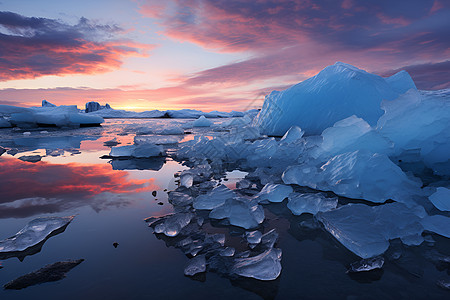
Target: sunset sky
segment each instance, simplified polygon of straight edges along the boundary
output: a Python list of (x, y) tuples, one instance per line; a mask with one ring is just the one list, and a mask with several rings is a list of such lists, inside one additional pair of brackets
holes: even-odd
[(27, 106), (40, 105), (42, 98), (56, 104), (77, 104), (80, 108), (88, 101), (108, 102), (113, 108), (133, 110), (170, 109), (190, 108), (204, 110), (241, 110), (261, 106), (265, 94), (274, 89), (283, 89), (314, 75), (326, 66), (341, 61), (386, 76), (403, 69), (410, 73), (419, 89), (450, 88), (450, 0), (381, 0), (367, 1), (345, 0), (296, 1), (282, 0), (91, 0), (0, 0), (0, 104)]

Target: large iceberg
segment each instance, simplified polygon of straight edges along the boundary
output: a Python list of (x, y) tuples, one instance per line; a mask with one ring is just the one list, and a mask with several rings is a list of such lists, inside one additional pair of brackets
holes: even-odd
[(269, 135), (283, 136), (290, 127), (295, 125), (300, 127), (308, 135), (319, 134), (325, 129), (331, 126), (336, 122), (352, 115), (362, 118), (367, 121), (370, 125), (374, 126), (383, 112), (380, 105), (383, 100), (393, 100), (410, 89), (416, 89), (414, 83), (408, 74), (404, 72), (387, 79), (378, 76), (344, 63), (339, 62), (327, 67), (315, 76), (297, 84), (283, 91), (274, 91), (266, 97), (263, 107), (256, 119), (256, 124), (261, 127), (262, 133)]

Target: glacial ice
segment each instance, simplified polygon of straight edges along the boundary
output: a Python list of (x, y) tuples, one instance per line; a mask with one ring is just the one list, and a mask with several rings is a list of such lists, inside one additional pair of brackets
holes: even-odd
[(430, 231), (443, 236), (450, 238), (450, 217), (445, 216), (441, 215), (434, 215), (432, 216), (427, 216), (422, 220), (422, 224), (425, 230)]
[(58, 106), (54, 107), (50, 106), (25, 108), (4, 105), (0, 105), (0, 116), (8, 117), (11, 124), (21, 127), (33, 127), (41, 125), (47, 126), (66, 127), (93, 126), (97, 126), (104, 122), (103, 118), (98, 116), (93, 115), (81, 114), (75, 105), (67, 106)]
[(226, 200), (231, 199), (236, 196), (234, 192), (224, 185), (219, 185), (221, 186), (216, 187), (206, 194), (200, 195), (194, 199), (193, 206), (196, 209), (207, 210), (211, 210), (215, 208), (219, 207), (225, 204)]
[[(414, 241), (414, 244), (420, 244), (423, 239), (421, 236), (424, 228), (421, 224), (422, 218), (425, 212), (419, 208), (415, 209), (411, 209), (400, 203), (391, 203), (373, 207), (362, 204), (349, 204), (327, 212), (319, 212), (316, 216), (319, 221), (322, 222), (326, 230), (336, 238), (341, 244), (354, 253), (362, 258), (370, 258), (384, 253), (389, 248), (389, 240), (397, 238), (401, 238), (403, 242)], [(414, 239), (409, 239), (412, 237), (417, 237)]]
[(228, 220), (229, 224), (247, 229), (255, 228), (264, 221), (264, 211), (262, 207), (258, 204), (256, 200), (252, 200), (241, 197), (235, 197), (230, 199), (225, 200), (224, 204), (215, 208), (210, 212), (209, 217), (213, 219), (224, 219)]
[(8, 128), (12, 126), (10, 122), (4, 118), (0, 116), (0, 128)]
[(263, 188), (256, 196), (257, 197), (259, 202), (265, 201), (274, 202), (281, 202), (286, 198), (290, 195), (289, 194), (293, 192), (293, 190), (291, 186), (279, 184), (275, 184), (267, 183)]
[(188, 225), (191, 221), (194, 215), (189, 212), (185, 213), (178, 213), (159, 218), (159, 219), (149, 224), (149, 226), (153, 226), (155, 233), (161, 233), (169, 237), (174, 237), (178, 235), (182, 229)]
[(161, 156), (165, 153), (163, 148), (159, 145), (149, 144), (143, 144), (139, 145), (129, 145), (116, 147), (112, 147), (109, 156), (117, 158), (120, 157), (126, 157), (145, 158)]
[(432, 194), (429, 198), (429, 199), (433, 204), (435, 207), (442, 211), (450, 211), (450, 189), (442, 187), (437, 187), (436, 192)]
[(308, 164), (292, 166), (287, 168), (282, 177), (285, 184), (296, 184), (324, 191), (332, 191), (338, 195), (356, 199), (363, 199), (377, 203), (381, 203), (390, 199), (401, 202), (407, 203), (412, 201), (415, 196), (420, 196), (424, 193), (420, 190), (421, 182), (411, 180), (407, 175), (384, 154), (374, 154), (364, 151), (355, 151), (338, 155), (332, 158), (326, 163), (319, 168)]
[(68, 217), (43, 217), (35, 219), (31, 221), (22, 229), (12, 237), (0, 241), (0, 253), (17, 252), (25, 251), (25, 250), (45, 241), (47, 238), (57, 231), (64, 228), (73, 220), (74, 216), (70, 216)]
[(206, 262), (205, 255), (199, 255), (189, 260), (187, 266), (185, 267), (184, 274), (187, 276), (193, 276), (199, 273), (202, 273), (206, 271)]
[(415, 90), (411, 90), (392, 101), (383, 101), (381, 107), (385, 112), (378, 121), (377, 128), (381, 135), (393, 142), (395, 154), (401, 159), (403, 155), (409, 152), (418, 150), (419, 154), (416, 160), (421, 161), (436, 173), (442, 175), (450, 175), (450, 100), (450, 93), (439, 94), (439, 92), (435, 92), (421, 93)]
[(190, 173), (186, 172), (180, 175), (180, 185), (184, 187), (189, 188), (193, 185), (194, 176)]
[(193, 122), (193, 126), (196, 127), (208, 127), (212, 125), (212, 121), (209, 120), (203, 115), (198, 118), (198, 119)]
[(254, 278), (260, 280), (274, 280), (280, 275), (281, 271), (281, 259), (282, 251), (276, 248), (272, 248), (256, 256), (245, 258), (237, 258), (232, 268), (232, 272), (240, 276)]
[(304, 213), (309, 213), (314, 215), (320, 212), (325, 212), (337, 208), (338, 198), (327, 198), (321, 194), (307, 194), (293, 193), (289, 195), (287, 207), (291, 210), (294, 215), (300, 215)]
[(365, 259), (355, 262), (351, 264), (349, 270), (348, 268), (348, 273), (353, 273), (369, 271), (377, 269), (381, 269), (384, 264), (384, 258), (381, 256)]
[(292, 126), (298, 126), (309, 135), (319, 135), (325, 129), (331, 126), (336, 122), (352, 115), (362, 118), (372, 126), (376, 125), (378, 119), (383, 113), (380, 105), (382, 100), (393, 100), (410, 89), (417, 89), (407, 73), (402, 73), (389, 80), (383, 78), (347, 64), (339, 62), (324, 69), (316, 75), (283, 91), (274, 91), (266, 97), (261, 111), (254, 122), (261, 128), (263, 134), (281, 136)]

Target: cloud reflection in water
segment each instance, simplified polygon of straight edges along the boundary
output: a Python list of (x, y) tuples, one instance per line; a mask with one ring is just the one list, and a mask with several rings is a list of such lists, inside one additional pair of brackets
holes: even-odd
[(10, 158), (0, 158), (0, 189), (1, 193), (0, 204), (0, 218), (15, 217), (26, 217), (41, 213), (61, 212), (67, 209), (89, 205), (97, 212), (109, 206), (119, 206), (126, 205), (128, 201), (121, 198), (121, 194), (139, 193), (159, 189), (154, 182), (154, 178), (146, 179), (130, 179), (128, 172), (115, 170), (108, 164), (82, 164), (78, 163), (58, 164), (53, 164), (46, 162), (41, 162), (33, 164)]

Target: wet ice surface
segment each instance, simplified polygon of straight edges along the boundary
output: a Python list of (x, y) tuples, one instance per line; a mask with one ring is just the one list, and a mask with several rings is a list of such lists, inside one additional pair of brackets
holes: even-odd
[[(78, 215), (66, 231), (47, 240), (41, 248), (25, 257), (13, 257), (1, 259), (0, 281), (2, 285), (18, 277), (55, 262), (82, 257), (86, 260), (57, 283), (46, 283), (17, 291), (0, 291), (0, 297), (7, 299), (45, 298), (49, 295), (70, 299), (91, 298), (130, 299), (155, 298), (185, 299), (187, 295), (225, 299), (237, 297), (248, 299), (337, 298), (387, 298), (414, 297), (445, 298), (448, 294), (450, 242), (442, 228), (448, 219), (448, 214), (421, 219), (421, 212), (417, 211), (412, 218), (402, 218), (408, 210), (397, 209), (390, 214), (370, 214), (381, 209), (366, 201), (354, 200), (289, 184), (282, 184), (280, 169), (276, 178), (268, 169), (256, 168), (252, 161), (241, 170), (237, 163), (221, 164), (201, 161), (184, 165), (174, 155), (178, 145), (160, 143), (167, 156), (100, 158), (109, 154), (112, 147), (135, 145), (135, 128), (178, 128), (194, 120), (107, 120), (103, 127), (60, 131), (49, 129), (29, 130), (29, 136), (17, 129), (0, 129), (0, 144), (6, 151), (0, 158), (1, 191), (0, 206), (0, 239), (12, 236), (36, 217)], [(380, 244), (384, 265), (377, 260), (367, 264), (342, 244), (329, 228), (346, 229), (347, 223), (335, 215), (348, 208), (350, 202), (353, 206), (364, 205), (363, 213), (354, 215), (360, 231), (342, 232), (364, 242)], [(261, 163), (274, 167), (290, 158), (275, 150), (279, 142), (297, 149), (310, 147), (298, 130), (294, 130), (282, 141), (274, 140), (248, 147), (237, 148), (234, 155), (238, 157), (248, 151), (262, 154), (273, 151), (272, 159)], [(231, 121), (215, 119), (211, 127), (188, 129), (205, 137), (217, 135), (221, 123)], [(159, 143), (161, 132), (155, 135), (148, 131), (139, 141), (146, 145)], [(380, 233), (368, 236), (364, 226), (370, 226), (368, 219), (373, 217)], [(39, 155), (42, 161), (34, 163), (18, 160), (19, 156)], [(242, 130), (240, 134), (251, 142), (254, 132)], [(350, 267), (359, 270), (373, 267), (374, 270), (346, 274)], [(441, 213), (431, 202), (427, 210), (433, 214)], [(193, 139), (193, 134), (181, 135), (184, 142)], [(405, 205), (396, 203), (385, 207)], [(365, 249), (363, 244), (355, 248)], [(177, 138), (170, 134), (166, 138)]]

